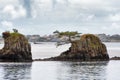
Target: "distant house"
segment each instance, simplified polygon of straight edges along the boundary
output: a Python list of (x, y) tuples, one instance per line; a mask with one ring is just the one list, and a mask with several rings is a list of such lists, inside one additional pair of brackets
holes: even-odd
[(29, 41), (32, 42), (38, 42), (40, 38), (40, 35), (28, 35), (26, 36)]

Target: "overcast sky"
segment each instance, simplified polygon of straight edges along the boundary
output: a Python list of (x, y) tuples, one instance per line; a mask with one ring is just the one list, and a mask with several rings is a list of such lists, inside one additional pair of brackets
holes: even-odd
[(120, 34), (120, 0), (0, 0), (0, 33), (7, 30), (11, 30), (14, 28), (18, 29), (19, 31), (25, 34), (39, 34), (41, 35), (50, 34), (54, 31), (56, 30), (63, 31), (77, 31), (83, 33), (92, 33), (96, 34), (97, 33), (116, 34)]

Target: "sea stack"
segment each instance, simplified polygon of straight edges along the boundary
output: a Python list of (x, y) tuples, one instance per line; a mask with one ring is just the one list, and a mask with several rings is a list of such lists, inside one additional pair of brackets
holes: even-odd
[(104, 60), (102, 61), (107, 60), (109, 60), (109, 55), (108, 55), (106, 47), (101, 41), (98, 37), (92, 34), (85, 34), (81, 36), (79, 40), (75, 40), (71, 42), (71, 47), (69, 48), (70, 49), (62, 53), (58, 56), (53, 58), (50, 59), (52, 60), (73, 60), (88, 61), (99, 61)]
[(2, 33), (4, 40), (4, 46), (0, 51), (0, 61), (5, 61), (10, 62), (8, 61), (15, 62), (31, 62), (32, 61), (31, 46), (28, 41), (23, 34), (21, 34), (16, 31), (16, 32), (11, 33), (9, 32), (3, 32), (3, 35)]

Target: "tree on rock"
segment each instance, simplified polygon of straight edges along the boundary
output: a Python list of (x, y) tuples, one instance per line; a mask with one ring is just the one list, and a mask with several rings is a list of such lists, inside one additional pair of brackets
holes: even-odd
[[(58, 38), (66, 37), (67, 39), (65, 42), (64, 40), (65, 44), (68, 43), (72, 43), (72, 39), (74, 39), (81, 36), (80, 35), (81, 33), (76, 32), (78, 31), (70, 31), (72, 32), (68, 31), (64, 32), (60, 32), (56, 30), (55, 32), (52, 32), (58, 35)], [(61, 45), (63, 45), (59, 43), (61, 42), (57, 42), (57, 46)]]
[(17, 29), (13, 29), (14, 32), (17, 33), (18, 33), (18, 30)]

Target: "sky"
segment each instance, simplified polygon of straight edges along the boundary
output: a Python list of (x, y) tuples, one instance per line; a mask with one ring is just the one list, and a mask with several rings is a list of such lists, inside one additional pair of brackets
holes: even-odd
[(90, 33), (97, 34), (101, 33), (110, 34), (120, 34), (120, 0), (0, 0), (0, 34), (4, 31), (12, 31), (13, 28), (18, 29), (18, 31), (24, 34), (38, 34), (42, 35), (51, 34), (56, 30), (63, 31), (77, 31), (81, 33)]

